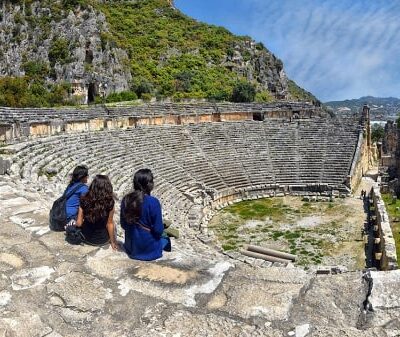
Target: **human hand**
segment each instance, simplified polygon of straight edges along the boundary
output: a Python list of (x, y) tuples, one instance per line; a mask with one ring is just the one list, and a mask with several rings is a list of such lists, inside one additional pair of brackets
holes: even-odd
[(115, 251), (119, 251), (120, 247), (118, 242), (116, 240), (112, 240), (110, 244), (111, 244), (112, 249)]

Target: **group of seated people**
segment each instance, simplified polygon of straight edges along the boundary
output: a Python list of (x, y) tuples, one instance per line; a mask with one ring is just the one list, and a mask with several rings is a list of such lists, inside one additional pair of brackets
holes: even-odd
[(120, 223), (125, 232), (125, 240), (122, 248), (117, 242), (115, 225), (113, 219), (115, 205), (113, 187), (107, 175), (96, 175), (88, 188), (87, 184), (89, 174), (87, 166), (80, 165), (74, 169), (71, 180), (64, 193), (69, 196), (66, 202), (67, 223), (65, 227), (66, 231), (72, 228), (80, 229), (84, 242), (93, 245), (104, 245), (110, 243), (112, 248), (116, 250), (123, 248), (130, 258), (141, 260), (154, 260), (161, 257), (163, 251), (171, 251), (171, 243), (169, 237), (165, 234), (160, 201), (151, 195), (154, 184), (153, 173), (148, 169), (141, 169), (136, 172), (133, 179), (133, 191), (124, 196), (121, 203), (120, 212)]

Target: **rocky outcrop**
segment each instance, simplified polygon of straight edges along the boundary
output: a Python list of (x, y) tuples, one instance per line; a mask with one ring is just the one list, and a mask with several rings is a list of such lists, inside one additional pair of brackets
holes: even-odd
[(250, 81), (256, 81), (263, 90), (267, 90), (274, 94), (278, 98), (286, 98), (288, 94), (288, 82), (286, 74), (283, 68), (283, 62), (270, 52), (261, 44), (249, 39), (247, 40), (238, 41), (235, 45), (233, 49), (229, 51), (225, 61), (222, 65), (229, 68), (234, 72)]
[(72, 94), (79, 97), (80, 101), (86, 102), (93, 99), (94, 95), (100, 95), (127, 90), (131, 79), (131, 75), (128, 65), (128, 57), (125, 51), (115, 46), (111, 41), (108, 26), (104, 15), (90, 6), (68, 9), (58, 1), (48, 1), (22, 2), (18, 5), (13, 2), (3, 1), (1, 5), (0, 18), (0, 43), (2, 47), (0, 54), (0, 76), (14, 76), (18, 77), (26, 75), (45, 77), (48, 83), (59, 83), (66, 82), (72, 85)]
[[(1, 5), (0, 24), (0, 42), (3, 48), (0, 52), (0, 77), (9, 76), (19, 77), (27, 75), (31, 78), (45, 78), (47, 83), (71, 83), (71, 94), (75, 96), (77, 102), (84, 103), (94, 100), (95, 96), (103, 96), (115, 92), (128, 91), (133, 81), (129, 64), (136, 61), (126, 45), (126, 50), (117, 47), (113, 34), (119, 33), (112, 30), (105, 16), (100, 10), (101, 6), (92, 7), (83, 0), (79, 6), (74, 2), (46, 1), (3, 1)], [(222, 57), (221, 61), (209, 60), (211, 66), (222, 67), (255, 84), (259, 92), (269, 92), (277, 99), (290, 98), (287, 78), (281, 61), (261, 44), (249, 38), (236, 37), (228, 50), (221, 50)], [(166, 60), (186, 52), (172, 46), (167, 53), (162, 52), (159, 61), (160, 68)], [(168, 5), (178, 12), (171, 0)], [(205, 48), (200, 45), (195, 48)], [(157, 10), (163, 12), (162, 7)], [(196, 53), (195, 49), (189, 53)]]

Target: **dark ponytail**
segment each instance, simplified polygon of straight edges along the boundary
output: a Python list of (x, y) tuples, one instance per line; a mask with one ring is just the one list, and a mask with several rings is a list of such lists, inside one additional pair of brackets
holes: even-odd
[(133, 224), (138, 222), (140, 218), (141, 214), (142, 206), (145, 194), (150, 195), (151, 192), (154, 186), (153, 179), (153, 175), (150, 169), (141, 169), (136, 172), (134, 176), (133, 183), (134, 191), (125, 196), (124, 201), (124, 209), (123, 216), (128, 224)]

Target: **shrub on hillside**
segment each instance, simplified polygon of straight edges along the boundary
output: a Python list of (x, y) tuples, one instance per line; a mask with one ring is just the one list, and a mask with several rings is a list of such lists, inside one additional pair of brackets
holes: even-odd
[(384, 139), (385, 132), (383, 126), (379, 125), (380, 124), (376, 124), (372, 126), (372, 130), (371, 135), (372, 142), (377, 142), (382, 141), (383, 137)]
[(244, 81), (240, 81), (234, 86), (231, 99), (234, 102), (253, 102), (255, 98), (256, 92), (255, 86), (250, 83)]
[(138, 98), (135, 92), (129, 91), (125, 91), (117, 93), (112, 93), (106, 97), (106, 102), (111, 103), (115, 102), (132, 101), (137, 99)]
[(48, 55), (50, 63), (53, 68), (56, 63), (64, 64), (69, 63), (71, 58), (70, 55), (69, 44), (68, 40), (67, 40), (63, 38), (55, 38), (52, 42), (50, 46), (49, 53)]
[(21, 107), (37, 107), (61, 105), (66, 103), (68, 96), (70, 85), (65, 83), (52, 85), (46, 85), (41, 81), (31, 80), (26, 76), (24, 77), (6, 77), (0, 78), (0, 106)]

